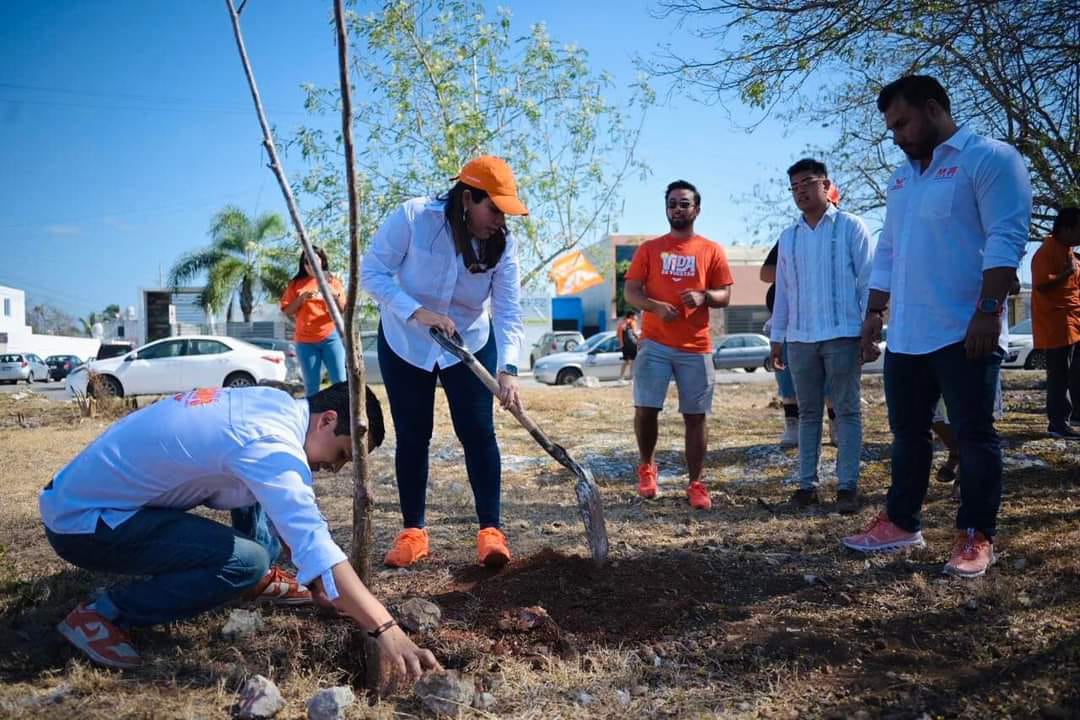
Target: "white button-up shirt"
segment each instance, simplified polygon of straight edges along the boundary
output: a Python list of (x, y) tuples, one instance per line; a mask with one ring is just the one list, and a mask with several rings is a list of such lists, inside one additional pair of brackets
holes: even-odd
[(860, 335), (868, 296), (873, 242), (867, 227), (858, 216), (840, 211), (830, 205), (816, 226), (812, 229), (803, 217), (781, 233), (779, 240), (775, 298), (770, 335), (773, 342), (818, 342)]
[[(1008, 144), (977, 135), (962, 127), (934, 150), (930, 165), (921, 173), (918, 161), (909, 161), (896, 169), (887, 186), (887, 210), (883, 231), (875, 252), (870, 288), (892, 293), (887, 343), (890, 351), (907, 354), (926, 354), (963, 340), (981, 294), (983, 271), (994, 268), (1018, 266), (1029, 238), (1032, 195), (1029, 174), (1019, 153)], [(1008, 347), (1007, 323), (1003, 320), (999, 343), (1002, 348)]]
[(519, 346), (524, 337), (519, 298), (520, 270), (516, 244), (512, 234), (507, 234), (505, 251), (494, 268), (481, 273), (470, 273), (456, 251), (451, 231), (444, 214), (445, 202), (428, 198), (415, 198), (404, 203), (380, 227), (363, 259), (361, 285), (379, 303), (383, 333), (390, 348), (401, 358), (414, 366), (430, 371), (437, 365), (444, 369), (460, 362), (455, 356), (445, 351), (430, 337), (428, 328), (408, 318), (420, 307), (447, 316), (454, 322), (468, 350), (475, 353), (488, 342), (490, 326), (494, 325), (499, 369), (518, 363)]
[(260, 502), (280, 536), (290, 548), (300, 582), (307, 583), (348, 558), (334, 541), (315, 501), (312, 477), (304, 447), (310, 415), (307, 400), (298, 401), (280, 390), (259, 387), (188, 392), (163, 399), (116, 422), (55, 475), (50, 487), (39, 494), (39, 505), (44, 525), (57, 534), (92, 534), (100, 521), (115, 529), (145, 507), (187, 509), (202, 506), (218, 509), (236, 509)]

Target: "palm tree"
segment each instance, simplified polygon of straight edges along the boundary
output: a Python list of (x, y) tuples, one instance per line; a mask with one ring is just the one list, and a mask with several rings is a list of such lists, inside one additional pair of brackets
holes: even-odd
[(208, 281), (199, 300), (204, 309), (215, 312), (227, 305), (231, 308), (234, 297), (238, 291), (244, 322), (249, 322), (254, 305), (256, 292), (260, 288), (273, 297), (280, 297), (292, 273), (278, 261), (281, 249), (275, 244), (286, 235), (284, 220), (276, 213), (265, 213), (253, 219), (236, 206), (226, 206), (213, 218), (209, 233), (213, 241), (211, 246), (183, 254), (169, 270), (169, 284), (175, 289), (205, 272)]
[(92, 312), (85, 318), (79, 318), (79, 323), (80, 321), (82, 331), (86, 336), (91, 337), (93, 336), (93, 326), (103, 319), (96, 312)]

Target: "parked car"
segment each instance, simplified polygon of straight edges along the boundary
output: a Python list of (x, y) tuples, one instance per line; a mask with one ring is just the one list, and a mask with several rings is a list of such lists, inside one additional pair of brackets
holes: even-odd
[(135, 349), (136, 345), (134, 341), (126, 340), (112, 340), (110, 341), (104, 341), (100, 343), (95, 359), (100, 360), (108, 359), (129, 353)]
[(1045, 369), (1046, 365), (1045, 353), (1041, 350), (1034, 349), (1033, 345), (1032, 324), (1030, 318), (1009, 329), (1009, 342), (1007, 352), (1001, 367), (1010, 368)]
[(554, 353), (572, 351), (585, 342), (585, 337), (578, 331), (556, 331), (544, 334), (534, 345), (530, 353), (530, 367), (535, 367), (538, 360)]
[(73, 370), (83, 363), (81, 359), (73, 355), (51, 355), (46, 358), (45, 361), (49, 368), (51, 380), (63, 380)]
[(367, 384), (382, 384), (381, 372), (378, 360), (377, 351), (377, 331), (363, 331), (361, 334), (362, 348), (365, 370), (365, 380)]
[(20, 353), (7, 353), (0, 356), (0, 383), (13, 384), (19, 381), (23, 381), (29, 384), (35, 381), (48, 382), (50, 378), (49, 368), (43, 360), (34, 353), (24, 352)]
[(255, 385), (262, 380), (284, 381), (286, 374), (285, 356), (281, 351), (267, 350), (234, 338), (218, 336), (179, 336), (157, 340), (121, 356), (89, 362), (68, 375), (66, 387), (70, 395), (117, 396), (132, 396), (180, 392), (200, 387), (239, 387)]
[(246, 342), (265, 349), (280, 351), (285, 355), (286, 365), (286, 382), (295, 383), (303, 383), (301, 368), (296, 350), (295, 343), (287, 340), (271, 338), (243, 338)]
[(533, 367), (534, 378), (542, 383), (564, 385), (571, 384), (583, 376), (590, 376), (602, 380), (611, 380), (618, 379), (622, 361), (621, 351), (615, 331), (608, 331), (594, 335), (570, 352), (560, 352), (540, 358)]
[(747, 372), (755, 372), (759, 367), (771, 371), (771, 346), (768, 338), (758, 334), (746, 333), (728, 335), (721, 338), (717, 341), (713, 354), (713, 364), (715, 369), (727, 369), (742, 368)]

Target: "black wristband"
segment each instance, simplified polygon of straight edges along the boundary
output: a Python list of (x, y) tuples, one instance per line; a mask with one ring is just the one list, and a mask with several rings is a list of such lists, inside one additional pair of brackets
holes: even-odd
[(376, 639), (382, 634), (391, 628), (397, 626), (397, 622), (393, 619), (390, 619), (373, 630), (368, 631), (367, 633), (371, 638)]

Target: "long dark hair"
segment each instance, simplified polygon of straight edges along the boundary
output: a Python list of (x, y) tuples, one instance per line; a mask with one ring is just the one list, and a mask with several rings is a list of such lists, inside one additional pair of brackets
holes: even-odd
[[(310, 277), (305, 267), (306, 255), (303, 249), (300, 254), (297, 273), (293, 276), (292, 281), (298, 281)], [(313, 246), (314, 253), (320, 258), (323, 272), (329, 276), (329, 261), (326, 253), (321, 247)]]
[(471, 273), (481, 273), (495, 267), (501, 258), (506, 246), (506, 229), (502, 228), (494, 233), (486, 240), (478, 240), (480, 251), (478, 256), (474, 249), (471, 235), (468, 230), (465, 214), (463, 195), (467, 190), (474, 204), (481, 202), (488, 197), (487, 192), (468, 185), (459, 180), (446, 194), (437, 199), (445, 201), (445, 218), (451, 230), (457, 254), (461, 256), (465, 266)]

